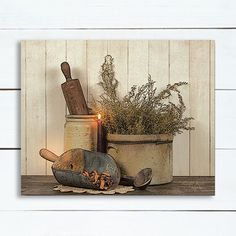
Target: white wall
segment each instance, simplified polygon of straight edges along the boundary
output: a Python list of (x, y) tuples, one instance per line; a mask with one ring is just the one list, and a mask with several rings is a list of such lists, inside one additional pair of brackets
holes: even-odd
[[(236, 201), (236, 174), (235, 170), (236, 162), (236, 140), (234, 136), (236, 128), (236, 107), (234, 103), (236, 96), (236, 82), (235, 78), (236, 58), (236, 29), (214, 29), (212, 28), (231, 27), (236, 26), (235, 10), (236, 6), (233, 0), (229, 1), (218, 0), (166, 1), (119, 1), (115, 7), (111, 1), (51, 1), (41, 0), (40, 2), (25, 0), (18, 1), (0, 0), (0, 63), (2, 67), (0, 79), (0, 106), (1, 110), (0, 135), (1, 180), (0, 215), (0, 229), (1, 235), (98, 235), (102, 232), (106, 235), (142, 235), (147, 231), (152, 234), (165, 235), (216, 235), (235, 235)], [(20, 90), (14, 90), (20, 88), (20, 66), (19, 41), (23, 39), (96, 39), (209, 39), (216, 40), (216, 197), (166, 197), (162, 196), (134, 197), (84, 197), (80, 196), (62, 197), (20, 197), (20, 150), (8, 150), (9, 148), (16, 149), (20, 147)], [(172, 29), (106, 30), (84, 30), (74, 29), (82, 27), (147, 27), (151, 28), (156, 27), (211, 27), (205, 30), (195, 29), (182, 30)], [(93, 209), (110, 210), (105, 212), (84, 211)], [(103, 228), (105, 218), (107, 227)], [(166, 212), (162, 210), (171, 210)]]

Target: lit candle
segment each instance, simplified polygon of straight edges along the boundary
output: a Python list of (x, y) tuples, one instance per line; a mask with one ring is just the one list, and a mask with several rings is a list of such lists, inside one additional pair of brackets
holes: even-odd
[(97, 151), (100, 152), (104, 152), (104, 147), (103, 143), (104, 145), (103, 136), (103, 129), (101, 117), (101, 114), (98, 114), (98, 121), (97, 125), (98, 129), (97, 136)]

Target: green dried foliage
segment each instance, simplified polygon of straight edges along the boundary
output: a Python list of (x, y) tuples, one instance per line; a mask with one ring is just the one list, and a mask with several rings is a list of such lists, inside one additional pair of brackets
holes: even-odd
[[(183, 86), (188, 84), (185, 82), (180, 82), (172, 84), (168, 84), (164, 90), (157, 92), (157, 88), (153, 86), (156, 85), (149, 74), (147, 83), (139, 87), (135, 85), (131, 87), (131, 89), (126, 96), (120, 98), (117, 91), (118, 85), (118, 81), (115, 77), (113, 60), (112, 56), (107, 55), (104, 62), (101, 67), (100, 78), (99, 84), (103, 89), (104, 91), (99, 100), (94, 102), (94, 110), (102, 115), (103, 124), (109, 133), (124, 134), (174, 134), (181, 133), (185, 130), (193, 130), (194, 128), (189, 126), (189, 121), (194, 118), (190, 117), (184, 117), (183, 115), (186, 109), (179, 87)], [(173, 96), (177, 96), (177, 104), (170, 101)]]

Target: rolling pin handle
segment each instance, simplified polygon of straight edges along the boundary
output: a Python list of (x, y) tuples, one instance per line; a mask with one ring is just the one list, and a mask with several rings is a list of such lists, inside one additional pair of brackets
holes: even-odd
[(62, 72), (64, 75), (66, 79), (66, 81), (71, 80), (72, 80), (70, 66), (68, 63), (69, 62), (62, 62), (61, 64), (61, 68)]
[(58, 156), (52, 152), (47, 149), (44, 148), (39, 151), (40, 156), (49, 161), (54, 162), (58, 159)]

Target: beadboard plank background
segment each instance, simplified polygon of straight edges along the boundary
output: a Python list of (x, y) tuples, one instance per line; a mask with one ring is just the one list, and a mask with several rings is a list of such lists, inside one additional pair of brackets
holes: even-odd
[[(190, 41), (170, 41), (170, 62), (169, 75), (170, 83), (174, 83), (179, 81), (180, 79), (189, 83), (190, 81)], [(191, 175), (190, 168), (190, 164), (193, 165), (190, 161), (191, 156), (190, 149), (190, 132), (184, 132), (184, 133), (175, 137), (175, 142), (173, 148), (174, 157), (173, 162), (173, 171), (176, 175), (185, 176)], [(182, 89), (182, 95), (185, 102), (186, 108), (185, 112), (186, 116), (192, 116), (190, 113), (190, 89)], [(174, 102), (178, 99), (174, 97), (173, 102)]]
[[(213, 103), (213, 98), (215, 98), (215, 91), (212, 89), (210, 89), (210, 94), (209, 92), (210, 100), (209, 98), (210, 106), (209, 104), (210, 110), (209, 114), (210, 116), (210, 121), (211, 125), (209, 126), (210, 130), (209, 129), (210, 135), (210, 147), (209, 151), (210, 163), (210, 175), (214, 176), (215, 174), (215, 100)], [(211, 59), (210, 68), (210, 84), (209, 88), (213, 87), (215, 88), (215, 41), (213, 42), (211, 42), (210, 49), (210, 55)], [(211, 62), (213, 62), (214, 60), (214, 63)]]
[[(21, 45), (22, 57), (22, 91), (24, 95), (22, 99), (22, 134), (25, 129), (25, 137), (22, 137), (22, 161), (22, 174), (37, 174), (48, 175), (52, 174), (50, 168), (51, 164), (42, 159), (37, 152), (43, 147), (45, 147), (60, 155), (63, 151), (64, 124), (66, 111), (64, 99), (61, 89), (60, 84), (64, 82), (63, 76), (60, 70), (60, 63), (66, 59), (71, 65), (73, 78), (80, 78), (87, 102), (90, 106), (92, 98), (97, 98), (102, 91), (98, 86), (100, 66), (103, 62), (105, 55), (110, 54), (114, 57), (115, 68), (117, 78), (120, 82), (119, 92), (123, 95), (134, 85), (141, 85), (147, 82), (148, 74), (155, 80), (158, 88), (163, 89), (167, 84), (182, 81), (189, 82), (189, 85), (182, 88), (184, 99), (187, 107), (186, 116), (192, 116), (196, 119), (190, 123), (197, 129), (191, 132), (187, 131), (177, 136), (174, 142), (174, 176), (205, 176), (214, 175), (214, 157), (213, 153), (214, 145), (210, 140), (214, 140), (214, 120), (210, 117), (211, 107), (214, 102), (214, 82), (214, 75), (211, 71), (214, 64), (214, 57), (213, 53), (214, 41), (159, 41), (137, 40), (119, 41), (115, 40), (75, 41), (66, 40), (54, 41), (23, 41)], [(176, 101), (175, 96), (172, 101)]]
[(116, 62), (115, 65), (116, 77), (119, 78), (118, 91), (119, 89), (120, 95), (120, 96), (124, 96), (127, 94), (128, 88), (128, 42), (127, 40), (123, 40), (115, 41), (110, 40), (109, 42), (108, 40), (108, 53), (114, 57)]
[[(67, 50), (65, 41), (57, 41), (54, 40), (50, 41), (45, 41), (45, 50), (46, 54), (45, 61), (45, 72), (44, 70), (45, 78), (45, 92), (43, 95), (45, 98), (45, 127), (44, 132), (45, 140), (45, 144), (48, 149), (53, 151), (57, 151), (58, 153), (62, 153), (64, 143), (62, 138), (57, 139), (56, 137), (60, 137), (64, 130), (64, 117), (58, 114), (65, 114), (66, 107), (64, 98), (61, 94), (61, 88), (60, 84), (64, 82), (63, 78), (60, 73), (57, 69), (58, 64), (62, 61), (66, 60), (66, 54)], [(48, 161), (46, 161), (46, 174), (51, 174), (51, 163)], [(70, 50), (68, 50), (68, 54), (70, 54)], [(34, 156), (38, 157), (36, 154)], [(29, 160), (29, 155), (27, 155)], [(37, 62), (40, 63), (40, 61)]]
[(23, 108), (25, 113), (26, 134), (22, 142), (25, 141), (25, 155), (23, 159), (27, 160), (26, 171), (27, 174), (46, 174), (46, 160), (40, 160), (36, 154), (36, 150), (40, 150), (41, 146), (46, 144), (46, 129), (47, 125), (46, 114), (46, 102), (48, 102), (45, 95), (46, 89), (46, 81), (45, 74), (46, 70), (45, 65), (46, 65), (45, 42), (43, 41), (38, 42), (34, 41), (30, 41), (24, 49), (26, 58), (25, 63), (25, 68), (26, 68), (24, 81), (25, 89), (23, 89), (25, 93), (25, 100)]
[(210, 98), (209, 100), (210, 92), (210, 66), (211, 62), (210, 57), (210, 41), (197, 41), (195, 42), (190, 42), (190, 105), (190, 115), (196, 119), (191, 121), (191, 125), (195, 126), (195, 131), (190, 133), (190, 174), (197, 175), (205, 175), (209, 173), (210, 159), (210, 125), (211, 127), (209, 116), (210, 118)]

